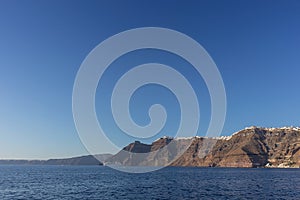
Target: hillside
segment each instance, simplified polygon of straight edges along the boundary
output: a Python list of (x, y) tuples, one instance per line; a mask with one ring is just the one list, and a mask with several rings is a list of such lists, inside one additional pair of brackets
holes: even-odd
[(164, 166), (168, 165), (175, 166), (192, 166), (215, 167), (300, 167), (300, 128), (289, 127), (275, 128), (250, 127), (235, 133), (230, 137), (210, 138), (199, 137), (187, 138), (179, 138), (175, 139), (167, 137), (161, 138), (151, 144), (143, 144), (137, 141), (128, 145), (121, 151), (107, 160), (105, 164), (120, 164), (128, 166)]

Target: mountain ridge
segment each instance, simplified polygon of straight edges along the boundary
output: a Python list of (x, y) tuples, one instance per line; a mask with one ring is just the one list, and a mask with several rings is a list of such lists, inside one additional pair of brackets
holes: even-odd
[(251, 126), (236, 132), (229, 136), (223, 136), (210, 138), (198, 136), (185, 138), (174, 138), (167, 136), (158, 139), (150, 144), (146, 144), (136, 141), (124, 147), (121, 151), (114, 155), (110, 154), (102, 154), (81, 156), (69, 158), (41, 160), (0, 160), (0, 164), (44, 165), (110, 165), (139, 166), (182, 166), (205, 167), (244, 167), (248, 168), (255, 167), (273, 167), (277, 168), (288, 167), (300, 168), (300, 127), (289, 127), (271, 128)]
[[(118, 153), (108, 159), (104, 164), (119, 164), (127, 166), (184, 166), (207, 167), (244, 167), (248, 168), (253, 167), (300, 167), (300, 127), (294, 127), (268, 128), (252, 126), (236, 132), (230, 136), (224, 136), (212, 138), (202, 137), (197, 136), (190, 138), (179, 138), (163, 137), (155, 141), (151, 144), (144, 144), (137, 141), (125, 147)], [(185, 147), (185, 151), (179, 151)]]

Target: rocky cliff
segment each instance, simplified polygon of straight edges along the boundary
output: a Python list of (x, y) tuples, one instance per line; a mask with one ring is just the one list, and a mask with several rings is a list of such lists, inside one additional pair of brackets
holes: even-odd
[(161, 138), (149, 145), (141, 143), (137, 141), (128, 145), (121, 151), (107, 160), (105, 164), (120, 164), (128, 166), (164, 166), (168, 165), (175, 166), (192, 166), (215, 167), (300, 167), (300, 128), (287, 127), (279, 128), (270, 128), (250, 127), (233, 134), (232, 136), (216, 138), (205, 138), (201, 137), (185, 138), (171, 138), (167, 137)]

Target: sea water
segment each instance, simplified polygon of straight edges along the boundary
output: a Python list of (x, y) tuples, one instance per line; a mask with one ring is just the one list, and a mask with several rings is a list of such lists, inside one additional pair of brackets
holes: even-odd
[(2, 165), (0, 168), (0, 200), (27, 199), (81, 199), (148, 199), (295, 199), (300, 200), (300, 169), (249, 169), (227, 168), (201, 168), (179, 167), (169, 167), (149, 173), (141, 174), (133, 174), (116, 171), (108, 167), (100, 166), (48, 166)]

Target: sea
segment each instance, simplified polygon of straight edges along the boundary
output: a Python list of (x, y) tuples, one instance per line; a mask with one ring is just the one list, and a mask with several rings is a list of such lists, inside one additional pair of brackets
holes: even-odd
[(259, 168), (253, 169), (227, 168), (168, 167), (157, 171), (141, 174), (136, 174), (121, 172), (117, 171), (106, 166), (40, 166), (18, 165), (0, 165), (0, 199), (3, 200), (25, 199), (58, 200), (113, 199), (132, 199), (136, 200), (141, 199), (240, 199), (300, 199), (300, 169), (263, 169)]

